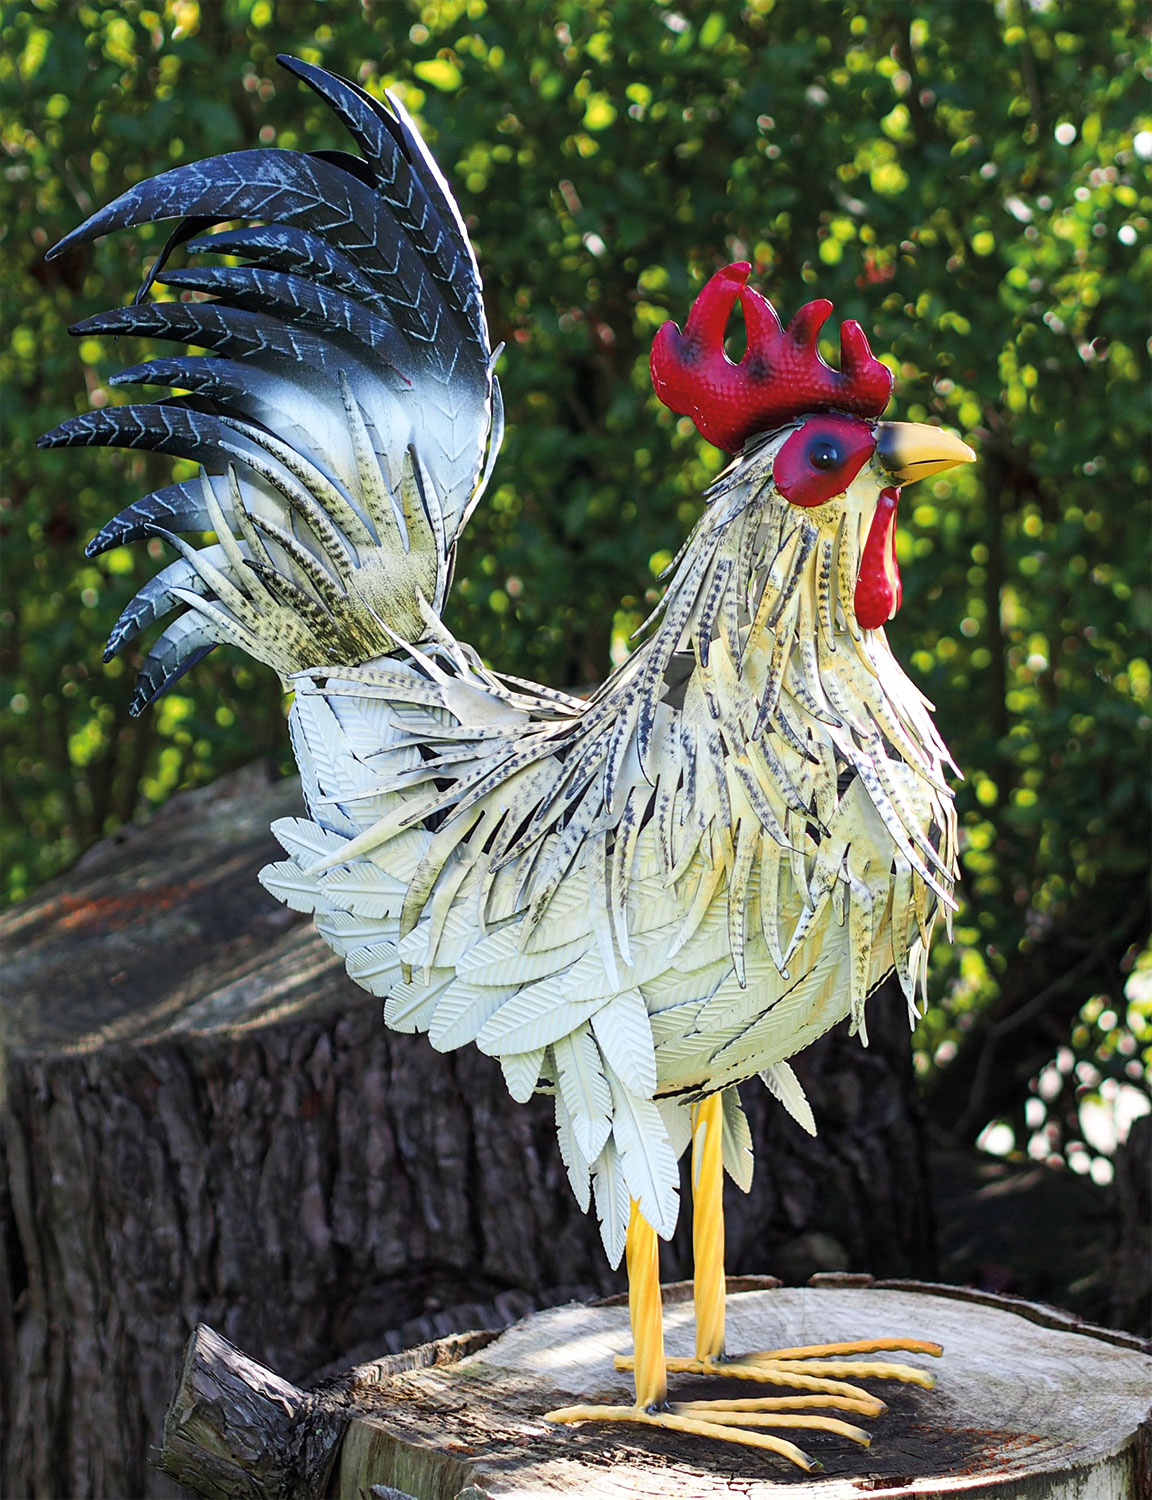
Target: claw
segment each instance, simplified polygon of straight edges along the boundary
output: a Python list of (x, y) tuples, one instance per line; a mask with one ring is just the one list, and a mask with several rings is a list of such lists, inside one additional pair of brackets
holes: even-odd
[[(925, 1340), (888, 1338), (764, 1351), (728, 1359), (709, 1356), (667, 1358), (666, 1372), (735, 1378), (786, 1388), (806, 1394), (675, 1403), (668, 1412), (679, 1420), (657, 1424), (731, 1441), (751, 1443), (749, 1428), (807, 1428), (836, 1434), (867, 1447), (872, 1439), (864, 1429), (819, 1411), (844, 1411), (875, 1418), (888, 1409), (885, 1401), (847, 1379), (887, 1379), (932, 1389), (935, 1378), (914, 1366), (881, 1360), (846, 1358), (895, 1350), (941, 1356), (942, 1346)], [(635, 1413), (636, 1408), (582, 1407), (549, 1414), (551, 1420), (624, 1420), (624, 1417), (604, 1418), (606, 1411)], [(770, 1446), (796, 1461), (794, 1446), (779, 1439)], [(633, 1356), (616, 1356), (615, 1368), (622, 1371), (634, 1369)]]
[(867, 1434), (842, 1422), (802, 1417), (758, 1418), (728, 1404), (714, 1408), (718, 1421), (706, 1420), (702, 1413), (713, 1407), (711, 1402), (680, 1404), (651, 1412), (641, 1407), (582, 1405), (557, 1409), (545, 1414), (544, 1420), (565, 1425), (587, 1421), (626, 1422), (736, 1443), (776, 1453), (808, 1472), (819, 1472), (823, 1467), (820, 1462), (794, 1444), (765, 1432), (746, 1430), (762, 1421), (765, 1425), (804, 1426), (839, 1431), (846, 1435), (859, 1434), (853, 1440), (868, 1442)]

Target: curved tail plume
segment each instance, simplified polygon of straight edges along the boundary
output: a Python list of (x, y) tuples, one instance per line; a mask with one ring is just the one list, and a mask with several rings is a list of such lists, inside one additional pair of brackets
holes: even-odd
[[(89, 544), (89, 555), (152, 534), (172, 544), (179, 557), (139, 592), (113, 630), (108, 654), (119, 652), (156, 618), (180, 609), (147, 656), (131, 707), (137, 713), (220, 641), (238, 644), (285, 677), (304, 668), (360, 663), (422, 638), (446, 599), (457, 537), (482, 490), (501, 438), (501, 410), (475, 258), (451, 192), (398, 99), (380, 103), (354, 84), (296, 59), (279, 60), (330, 104), (364, 153), (243, 150), (174, 169), (134, 187), (69, 234), (49, 255), (113, 231), (165, 218), (181, 220), (132, 305), (84, 320), (74, 334), (138, 334), (212, 352), (159, 359), (120, 372), (112, 385), (160, 385), (183, 393), (148, 404), (110, 407), (68, 421), (40, 439), (42, 446), (112, 445), (170, 453), (202, 464), (200, 480), (166, 487), (128, 506)], [(166, 271), (170, 252), (185, 243), (189, 254), (242, 261)], [(196, 549), (174, 533), (214, 531), (215, 543)], [(147, 300), (156, 285), (188, 300)]]

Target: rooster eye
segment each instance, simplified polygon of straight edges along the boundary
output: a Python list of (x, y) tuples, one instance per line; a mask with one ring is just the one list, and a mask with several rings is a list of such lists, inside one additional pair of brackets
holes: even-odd
[(818, 440), (809, 451), (809, 462), (815, 469), (828, 470), (837, 466), (840, 461), (840, 454), (835, 445), (825, 440)]

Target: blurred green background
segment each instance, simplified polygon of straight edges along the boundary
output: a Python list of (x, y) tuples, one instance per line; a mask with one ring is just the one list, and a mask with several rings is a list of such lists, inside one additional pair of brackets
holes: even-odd
[(68, 340), (69, 323), (130, 298), (164, 231), (129, 231), (47, 265), (42, 252), (90, 211), (139, 179), (195, 157), (260, 143), (310, 149), (346, 146), (329, 112), (273, 61), (285, 50), (404, 97), (456, 190), (478, 249), (510, 421), (496, 476), (463, 544), (448, 623), (500, 668), (566, 687), (601, 679), (657, 596), (656, 576), (688, 531), (722, 456), (654, 400), (646, 373), (649, 341), (720, 263), (746, 257), (782, 313), (819, 294), (862, 323), (897, 374), (896, 416), (954, 426), (978, 447), (980, 464), (908, 491), (898, 541), (906, 599), (889, 637), (927, 695), (967, 780), (958, 788), (965, 876), (954, 942), (935, 948), (932, 1006), (915, 1041), (935, 1138), (1065, 1163), (1106, 1183), (1114, 1135), (1147, 1106), (1152, 1033), (1152, 953), (1148, 953), (1149, 480), (1147, 336), (1152, 72), (1137, 0), (874, 3), (473, 0), (284, 0), (8, 1), (0, 10), (4, 206), (3, 743), (4, 894), (16, 901), (125, 821), (143, 817), (171, 793), (261, 755), (289, 766), (279, 689), (271, 675), (220, 649), (139, 722), (127, 718), (133, 659), (100, 665), (102, 643), (119, 610), (164, 555), (160, 541), (85, 563), (81, 549), (103, 520), (174, 472), (156, 456), (98, 450), (37, 453), (36, 434), (113, 396), (106, 375), (161, 348)]

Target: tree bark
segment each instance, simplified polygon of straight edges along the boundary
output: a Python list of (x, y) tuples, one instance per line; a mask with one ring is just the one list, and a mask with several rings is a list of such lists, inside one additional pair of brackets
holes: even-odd
[(183, 1487), (210, 1500), (257, 1500), (261, 1495), (283, 1500), (312, 1500), (324, 1492), (347, 1420), (329, 1403), (309, 1396), (252, 1360), (205, 1325), (199, 1325), (190, 1339), (179, 1386), (166, 1418), (159, 1468)]
[[(472, 1048), (441, 1056), (423, 1038), (391, 1035), (381, 1025), (380, 1002), (356, 988), (307, 922), (277, 905), (254, 880), (257, 868), (280, 852), (267, 831), (271, 819), (299, 811), (299, 790), (257, 767), (173, 799), (146, 828), (124, 831), (2, 921), (7, 963), (0, 1316), (4, 1435), (0, 1490), (8, 1496), (175, 1496), (176, 1488), (148, 1466), (188, 1335), (202, 1321), (297, 1385), (328, 1369), (468, 1328), (499, 1328), (533, 1308), (622, 1286), (605, 1262), (595, 1221), (578, 1212), (556, 1147), (550, 1099), (514, 1105), (495, 1064)], [(842, 1268), (899, 1276), (931, 1273), (932, 1229), (902, 999), (882, 991), (870, 1003), (870, 1050), (837, 1031), (796, 1062), (822, 1129), (813, 1142), (754, 1084), (744, 1090), (758, 1158), (752, 1194), (729, 1193), (729, 1271), (777, 1272), (790, 1282)], [(665, 1277), (689, 1273), (688, 1225), (664, 1253)]]

